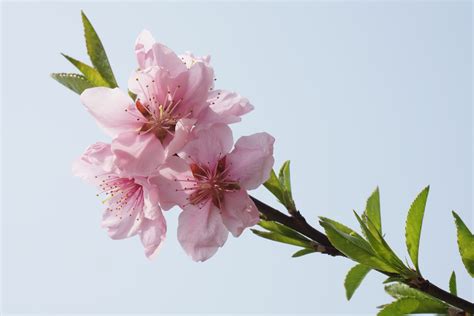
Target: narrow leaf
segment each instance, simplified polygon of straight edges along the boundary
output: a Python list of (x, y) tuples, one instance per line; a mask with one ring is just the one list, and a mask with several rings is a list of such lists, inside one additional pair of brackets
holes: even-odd
[(406, 228), (405, 232), (406, 238), (406, 244), (408, 252), (413, 263), (418, 273), (420, 271), (419, 268), (418, 258), (419, 254), (419, 247), (422, 225), (426, 204), (429, 191), (429, 185), (421, 191), (412, 204), (408, 213), (406, 224)]
[(354, 210), (354, 215), (355, 215), (360, 225), (362, 230), (366, 236), (372, 248), (377, 256), (399, 272), (403, 275), (411, 275), (412, 273), (403, 263), (389, 246), (380, 233), (375, 227), (370, 218), (366, 218), (367, 226), (364, 222)]
[(275, 241), (288, 244), (302, 247), (307, 248), (311, 248), (312, 246), (311, 242), (306, 242), (288, 237), (277, 233), (271, 232), (266, 232), (253, 229), (251, 229), (252, 232), (257, 235), (264, 238)]
[(77, 93), (77, 94), (81, 94), (85, 89), (91, 88), (94, 86), (83, 76), (78, 74), (68, 73), (54, 73), (50, 75), (54, 79), (71, 90)]
[(291, 195), (292, 193), (291, 188), (290, 169), (290, 161), (285, 161), (282, 166), (279, 172), (279, 180), (282, 185), (283, 189), (287, 191)]
[(474, 236), (459, 216), (458, 214), (453, 211), (453, 215), (455, 218), (455, 222), (457, 229), (457, 240), (460, 254), (465, 267), (469, 274), (474, 278)]
[(267, 188), (282, 204), (283, 202), (283, 197), (281, 185), (279, 180), (274, 170), (271, 170), (270, 176), (268, 180), (264, 183), (265, 188)]
[(325, 222), (330, 224), (335, 228), (340, 231), (349, 235), (358, 240), (358, 242), (359, 246), (365, 249), (369, 252), (373, 252), (373, 250), (368, 242), (359, 234), (350, 228), (338, 222), (325, 217), (320, 217), (320, 223)]
[(363, 218), (365, 218), (366, 217), (370, 219), (380, 234), (382, 234), (381, 217), (380, 203), (380, 199), (379, 188), (377, 187), (368, 199), (366, 205), (366, 207)]
[(291, 256), (294, 258), (299, 257), (316, 252), (314, 249), (310, 249), (304, 248), (306, 249), (302, 249), (296, 252)]
[(63, 54), (62, 55), (70, 62), (80, 71), (93, 86), (98, 87), (102, 86), (107, 87), (109, 87), (109, 84), (105, 81), (97, 70), (86, 64), (67, 55)]
[(344, 283), (345, 290), (346, 292), (346, 297), (349, 301), (365, 277), (371, 269), (370, 267), (360, 264), (358, 264), (352, 268), (347, 274)]
[(109, 84), (113, 88), (118, 87), (108, 59), (105, 51), (100, 39), (91, 23), (82, 10), (81, 12), (83, 25), (84, 27), (84, 33), (86, 41), (87, 51), (92, 63), (101, 75)]
[(450, 293), (456, 296), (457, 296), (457, 284), (455, 271), (453, 271), (450, 278), (449, 283), (449, 289)]
[(340, 251), (353, 260), (366, 265), (374, 269), (382, 270), (382, 271), (395, 273), (398, 272), (389, 265), (375, 256), (374, 252), (371, 249), (369, 244), (363, 240), (362, 241), (356, 237), (350, 235), (337, 229), (329, 221), (321, 221), (320, 223), (324, 228), (327, 236), (332, 244)]
[(261, 220), (258, 225), (272, 232), (278, 233), (293, 239), (300, 240), (306, 242), (310, 242), (310, 239), (307, 238), (296, 231), (290, 228), (279, 223), (273, 221), (269, 221)]

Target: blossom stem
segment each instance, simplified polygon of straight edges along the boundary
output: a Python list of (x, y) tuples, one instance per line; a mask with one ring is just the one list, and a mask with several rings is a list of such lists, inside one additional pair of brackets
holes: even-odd
[[(324, 251), (320, 252), (333, 256), (338, 256), (347, 257), (333, 246), (326, 235), (309, 224), (299, 211), (293, 212), (292, 216), (289, 216), (279, 211), (259, 200), (251, 196), (252, 201), (253, 200), (259, 211), (266, 219), (277, 222), (293, 229), (311, 239), (315, 242), (324, 247)], [(463, 311), (465, 316), (474, 314), (474, 304), (448, 292), (438, 287), (422, 277), (418, 277), (415, 282), (412, 280), (405, 280), (404, 283), (411, 287), (427, 294)], [(377, 270), (379, 272), (393, 277), (393, 274)]]

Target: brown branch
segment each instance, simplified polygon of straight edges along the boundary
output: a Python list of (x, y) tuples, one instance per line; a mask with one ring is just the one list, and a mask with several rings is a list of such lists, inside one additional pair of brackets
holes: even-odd
[[(326, 235), (309, 225), (299, 211), (293, 212), (291, 217), (279, 211), (259, 200), (251, 196), (259, 211), (266, 219), (277, 222), (293, 229), (309, 238), (318, 244), (323, 246), (325, 251), (321, 252), (329, 255), (347, 257), (334, 247), (329, 240)], [(448, 292), (438, 287), (422, 277), (419, 277), (413, 280), (407, 280), (405, 284), (438, 299), (467, 313), (474, 314), (474, 304)], [(393, 275), (382, 271), (378, 271), (387, 275)]]
[(305, 219), (298, 211), (294, 212), (294, 216), (289, 216), (277, 210), (255, 198), (251, 196), (252, 201), (253, 200), (260, 212), (260, 213), (264, 215), (266, 219), (280, 223), (295, 230), (316, 242), (326, 248), (324, 253), (328, 254), (332, 256), (345, 256), (332, 245), (326, 235), (322, 233), (307, 223)]

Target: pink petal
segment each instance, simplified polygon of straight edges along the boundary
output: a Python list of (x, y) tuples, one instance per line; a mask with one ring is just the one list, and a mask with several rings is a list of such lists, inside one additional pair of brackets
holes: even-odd
[(156, 66), (151, 66), (145, 69), (133, 72), (129, 78), (128, 83), (128, 89), (133, 93), (137, 95), (137, 99), (142, 100), (142, 103), (149, 103), (149, 99), (155, 97), (161, 104), (166, 95), (167, 90), (163, 91), (158, 83), (157, 83), (156, 79), (160, 72), (160, 68)]
[(243, 97), (236, 93), (223, 90), (215, 90), (210, 93), (208, 101), (210, 104), (209, 108), (203, 111), (199, 119), (199, 123), (203, 124), (216, 123), (222, 123), (229, 124), (241, 121), (241, 116), (253, 110), (253, 107), (246, 98)]
[(112, 151), (116, 157), (116, 164), (121, 171), (127, 174), (135, 176), (146, 176), (155, 171), (164, 160), (164, 150), (160, 141), (152, 133), (140, 134), (135, 131), (120, 134), (112, 143)]
[(270, 135), (266, 133), (258, 133), (250, 136), (241, 137), (236, 143), (234, 149), (227, 157), (227, 162), (230, 166), (229, 175), (233, 178), (238, 180), (242, 188), (249, 190), (254, 189), (267, 180), (274, 163), (273, 150), (274, 138)]
[(218, 160), (229, 152), (232, 147), (233, 143), (232, 131), (226, 124), (215, 124), (207, 129), (202, 129), (196, 132), (195, 138), (187, 144), (179, 154), (183, 158), (192, 163), (198, 163), (204, 165), (214, 165)]
[(143, 30), (139, 35), (136, 41), (135, 46), (135, 51), (138, 63), (140, 68), (144, 69), (154, 64), (154, 57), (152, 49), (153, 46), (156, 42), (151, 33), (147, 30)]
[(174, 136), (166, 147), (165, 154), (166, 157), (171, 157), (182, 149), (186, 143), (190, 141), (192, 134), (192, 129), (195, 123), (195, 119), (182, 119), (177, 122), (175, 127), (175, 131)]
[(152, 47), (154, 58), (155, 64), (170, 74), (170, 76), (176, 76), (181, 73), (187, 70), (186, 66), (182, 61), (171, 49), (164, 45), (160, 43), (155, 43)]
[(81, 101), (96, 120), (99, 126), (107, 133), (111, 136), (114, 137), (121, 132), (138, 129), (141, 124), (135, 118), (141, 114), (136, 109), (133, 101), (128, 95), (117, 88), (112, 89), (104, 87), (88, 88), (80, 95)]
[(73, 174), (92, 184), (97, 184), (96, 176), (105, 173), (112, 172), (115, 166), (114, 167), (113, 155), (111, 151), (110, 144), (102, 143), (103, 142), (98, 142), (88, 147), (84, 153), (77, 160), (73, 162), (72, 171)]
[(153, 259), (157, 254), (163, 243), (165, 239), (167, 229), (165, 220), (163, 216), (160, 211), (160, 216), (154, 219), (155, 220), (144, 219), (141, 226), (140, 234), (140, 238), (143, 245), (145, 249), (145, 254), (149, 259)]
[(202, 62), (195, 62), (187, 72), (186, 81), (184, 84), (183, 104), (187, 105), (181, 110), (186, 113), (192, 110), (193, 117), (197, 117), (203, 109), (208, 107), (207, 101), (209, 92), (213, 86), (214, 80), (214, 72), (211, 67)]
[(160, 202), (158, 188), (155, 186), (149, 183), (148, 178), (141, 177), (139, 178), (135, 177), (135, 182), (142, 185), (144, 198), (143, 211), (144, 216), (148, 219), (153, 220), (161, 216), (162, 212), (160, 206)]
[(187, 52), (184, 54), (179, 55), (179, 56), (188, 69), (192, 67), (196, 62), (200, 62), (204, 63), (209, 66), (210, 66), (210, 60), (212, 58), (208, 55), (204, 56), (194, 56), (191, 52)]
[(254, 203), (249, 197), (246, 191), (242, 190), (224, 194), (224, 206), (222, 210), (222, 219), (224, 224), (234, 237), (239, 237), (245, 228), (253, 226), (259, 222), (259, 213), (257, 208)]
[(208, 259), (217, 252), (218, 248), (223, 246), (229, 233), (223, 223), (218, 209), (210, 201), (202, 208), (192, 205), (188, 206), (179, 216), (178, 239), (185, 252), (195, 261), (204, 261)]
[(138, 233), (141, 223), (143, 220), (143, 213), (137, 208), (133, 209), (130, 207), (125, 207), (119, 210), (113, 209), (112, 210), (108, 209), (104, 211), (102, 221), (102, 227), (107, 229), (108, 235), (113, 239), (122, 239), (127, 238), (133, 236)]
[(160, 204), (164, 210), (168, 210), (177, 205), (182, 206), (186, 204), (187, 202), (188, 193), (183, 189), (187, 186), (193, 184), (182, 180), (192, 179), (192, 174), (188, 165), (183, 159), (175, 156), (170, 156), (160, 168), (157, 174), (150, 177), (149, 182), (158, 188)]

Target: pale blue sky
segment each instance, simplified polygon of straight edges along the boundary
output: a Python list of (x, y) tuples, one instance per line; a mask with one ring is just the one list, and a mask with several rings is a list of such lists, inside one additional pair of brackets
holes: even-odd
[[(4, 3), (2, 15), (2, 299), (4, 312), (40, 313), (169, 313), (173, 312), (222, 313), (375, 313), (377, 305), (391, 301), (383, 292), (382, 276), (371, 272), (351, 302), (346, 302), (342, 283), (351, 261), (319, 255), (291, 259), (294, 248), (260, 239), (248, 232), (238, 239), (230, 238), (226, 246), (204, 265), (192, 262), (179, 247), (175, 236), (177, 211), (169, 213), (169, 236), (158, 258), (151, 263), (144, 257), (139, 240), (111, 241), (99, 225), (102, 207), (93, 189), (70, 175), (71, 162), (93, 141), (108, 140), (84, 109), (77, 96), (48, 77), (49, 72), (74, 70), (58, 52), (86, 60), (80, 15), (83, 8), (100, 34), (119, 82), (124, 88), (130, 73), (136, 66), (133, 51), (135, 37), (145, 27), (159, 40), (177, 51), (211, 55), (219, 87), (238, 91), (252, 101), (256, 110), (232, 128), (236, 137), (265, 130), (276, 137), (275, 152), (277, 165), (290, 158), (292, 163), (294, 195), (299, 208), (315, 226), (319, 214), (356, 226), (351, 209), (362, 210), (367, 197), (378, 184), (381, 190), (383, 224), (387, 238), (402, 257), (406, 257), (403, 236), (404, 218), (411, 201), (425, 185), (432, 184), (421, 241), (420, 266), (426, 278), (446, 288), (452, 268), (458, 273), (459, 294), (474, 300), (473, 283), (464, 270), (457, 254), (451, 209), (456, 209), (465, 220), (472, 223), (472, 6), (470, 2), (435, 1), (343, 2), (331, 2), (137, 3)], [(274, 200), (262, 187), (254, 195), (277, 207)]]

